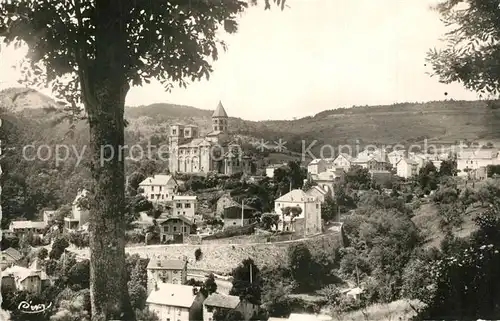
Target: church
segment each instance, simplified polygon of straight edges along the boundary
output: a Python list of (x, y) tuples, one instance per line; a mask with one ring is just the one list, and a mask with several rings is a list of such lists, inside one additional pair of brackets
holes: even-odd
[(198, 125), (189, 125), (175, 124), (170, 126), (169, 137), (169, 168), (171, 173), (204, 173), (213, 172), (221, 174), (231, 175), (242, 172), (250, 174), (251, 170), (251, 158), (247, 156), (243, 155), (240, 145), (230, 141), (228, 131), (228, 116), (221, 102), (220, 101), (212, 116), (212, 131), (200, 138)]

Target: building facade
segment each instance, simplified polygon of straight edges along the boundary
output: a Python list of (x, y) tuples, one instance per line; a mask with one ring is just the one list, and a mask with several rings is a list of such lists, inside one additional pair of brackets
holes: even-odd
[(81, 228), (89, 222), (90, 212), (87, 208), (83, 203), (88, 194), (88, 190), (80, 190), (77, 195), (72, 205), (72, 217), (64, 217), (64, 226), (65, 230), (69, 231), (73, 230), (77, 230)]
[(149, 310), (155, 312), (160, 321), (189, 321), (189, 315), (196, 297), (194, 289), (192, 286), (176, 284), (166, 284), (158, 284), (153, 291), (147, 296), (146, 305)]
[(195, 214), (197, 210), (197, 196), (180, 195), (176, 195), (173, 199), (173, 215), (181, 215), (193, 221), (194, 221)]
[[(301, 225), (298, 229), (302, 231), (304, 235), (313, 235), (322, 232), (321, 209), (321, 202), (318, 198), (309, 195), (300, 189), (296, 189), (291, 191), (288, 193), (275, 200), (275, 211), (280, 217), (280, 223), (279, 225), (281, 230), (290, 231), (296, 229), (297, 225)], [(283, 209), (287, 207), (299, 207), (301, 212), (297, 217), (293, 218), (296, 222), (292, 223), (292, 217), (285, 215), (283, 218)]]
[(234, 144), (229, 141), (229, 131), (228, 116), (221, 102), (220, 101), (212, 116), (212, 131), (203, 137), (199, 136), (199, 131), (198, 126), (177, 124), (170, 126), (169, 137), (169, 168), (171, 173), (204, 173), (213, 172), (229, 175), (242, 172), (246, 172), (251, 173), (251, 159), (244, 157), (243, 153), (239, 144)]
[(185, 236), (188, 236), (191, 232), (193, 225), (193, 221), (189, 219), (182, 215), (175, 215), (162, 220), (158, 220), (160, 227), (160, 238), (161, 242), (172, 241), (172, 240), (182, 242)]
[(176, 284), (180, 285), (184, 284), (187, 280), (187, 259), (185, 258), (181, 260), (174, 260), (164, 259), (156, 257), (157, 258), (151, 258), (148, 264), (147, 269), (147, 287), (148, 295), (153, 291), (156, 285), (163, 284)]
[(172, 202), (179, 186), (179, 185), (175, 179), (172, 175), (156, 175), (147, 178), (140, 183), (139, 187), (143, 196), (154, 204)]

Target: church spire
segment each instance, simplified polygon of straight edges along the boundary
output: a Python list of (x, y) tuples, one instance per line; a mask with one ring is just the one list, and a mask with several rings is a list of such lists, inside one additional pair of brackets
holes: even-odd
[(228, 116), (220, 100), (218, 104), (218, 105), (212, 116), (214, 118), (227, 118)]

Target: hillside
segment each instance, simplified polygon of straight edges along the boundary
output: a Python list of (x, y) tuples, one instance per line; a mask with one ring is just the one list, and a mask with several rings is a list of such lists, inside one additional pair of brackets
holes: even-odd
[[(317, 139), (317, 144), (313, 150), (317, 151), (321, 143), (336, 145), (341, 144), (387, 144), (421, 142), (425, 138), (434, 142), (452, 143), (459, 140), (468, 140), (495, 141), (500, 139), (500, 110), (490, 103), (479, 101), (455, 101), (450, 100), (424, 103), (404, 103), (385, 106), (367, 106), (323, 111), (315, 116), (289, 121), (265, 121), (257, 122), (243, 120), (239, 118), (230, 118), (229, 122), (230, 132), (271, 141), (283, 139), (289, 149), (301, 152), (304, 139), (306, 147)], [(168, 125), (174, 123), (190, 123), (199, 125), (202, 133), (209, 131), (212, 110), (201, 110), (193, 107), (169, 104), (154, 104), (152, 105), (126, 108), (125, 116), (129, 124), (127, 128), (128, 137), (134, 142), (147, 140), (154, 135), (164, 140), (167, 133)], [(17, 110), (32, 119), (44, 118), (44, 112), (36, 112), (26, 107), (42, 107), (54, 104), (49, 98), (33, 90), (16, 88), (0, 92), (0, 103), (10, 110)], [(64, 127), (57, 130), (64, 132)], [(86, 127), (81, 125), (82, 130)]]

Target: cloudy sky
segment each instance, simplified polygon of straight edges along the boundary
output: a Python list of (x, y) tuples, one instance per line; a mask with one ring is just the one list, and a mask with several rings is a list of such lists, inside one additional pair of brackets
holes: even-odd
[[(251, 8), (241, 17), (239, 33), (228, 38), (229, 49), (216, 63), (210, 80), (191, 84), (187, 89), (176, 89), (169, 94), (157, 83), (132, 89), (127, 96), (127, 105), (145, 105), (158, 102), (166, 102), (187, 105), (205, 109), (214, 109), (220, 99), (229, 115), (251, 120), (288, 119), (313, 115), (323, 110), (361, 105), (391, 104), (397, 102), (417, 102), (448, 99), (477, 99), (476, 94), (464, 90), (459, 84), (445, 85), (425, 73), (432, 71), (425, 64), (425, 55), (428, 49), (441, 46), (439, 39), (446, 30), (435, 13), (429, 7), (438, 0), (288, 0), (289, 7), (283, 12), (278, 10), (264, 11), (262, 7)], [(11, 67), (24, 52), (10, 48), (0, 52), (0, 87), (12, 86), (14, 80), (19, 78), (19, 74)]]

